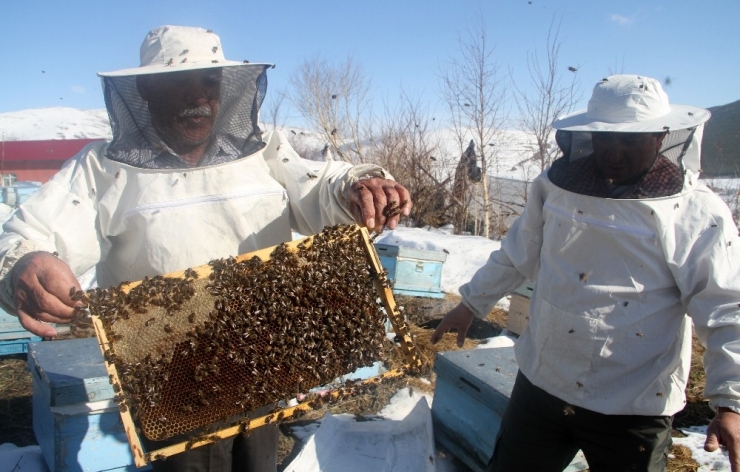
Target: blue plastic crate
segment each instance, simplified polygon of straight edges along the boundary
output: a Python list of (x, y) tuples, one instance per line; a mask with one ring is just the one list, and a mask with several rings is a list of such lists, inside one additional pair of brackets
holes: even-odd
[(441, 283), (442, 269), (447, 255), (443, 252), (422, 250), (384, 244), (374, 244), (382, 266), (388, 270), (388, 277), (393, 283), (393, 292), (398, 294), (434, 298), (445, 298), (441, 290)]
[(19, 354), (23, 354), (28, 352), (29, 343), (41, 341), (41, 337), (33, 336), (32, 337), (24, 338), (17, 339), (5, 340), (0, 341), (0, 356)]
[(8, 313), (0, 307), (0, 356), (27, 353), (28, 351), (28, 344), (31, 342), (36, 342), (41, 340), (41, 338), (25, 330), (21, 325), (18, 318)]

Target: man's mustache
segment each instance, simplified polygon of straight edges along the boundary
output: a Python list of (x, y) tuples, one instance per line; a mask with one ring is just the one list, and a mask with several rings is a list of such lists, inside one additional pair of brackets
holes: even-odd
[(188, 108), (184, 109), (178, 113), (178, 117), (181, 118), (193, 117), (200, 116), (204, 116), (208, 117), (212, 115), (212, 111), (209, 105), (203, 105), (192, 108)]

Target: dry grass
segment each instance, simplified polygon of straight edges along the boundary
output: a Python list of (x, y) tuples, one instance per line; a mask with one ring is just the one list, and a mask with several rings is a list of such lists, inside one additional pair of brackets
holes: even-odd
[(22, 354), (0, 358), (0, 426), (0, 444), (7, 443), (12, 443), (19, 447), (36, 444), (36, 440), (32, 427), (32, 377), (26, 369), (26, 359)]
[(674, 427), (679, 428), (697, 425), (707, 425), (714, 415), (714, 413), (708, 405), (704, 398), (704, 391), (706, 380), (702, 361), (705, 350), (694, 335), (692, 342), (692, 361), (688, 384), (686, 390), (687, 404), (681, 412), (677, 413), (674, 419)]
[[(279, 461), (286, 465), (299, 453), (300, 446), (290, 434), (290, 427), (304, 424), (322, 417), (326, 412), (355, 414), (359, 418), (377, 414), (400, 388), (409, 387), (419, 392), (433, 393), (435, 380), (431, 370), (437, 352), (457, 349), (455, 335), (449, 333), (436, 345), (431, 345), (429, 339), (443, 315), (459, 302), (459, 297), (449, 295), (444, 299), (438, 300), (397, 296), (400, 305), (404, 306), (416, 345), (425, 367), (418, 377), (405, 377), (380, 385), (374, 392), (349, 398), (334, 404), (329, 404), (295, 421), (281, 425), (281, 434), (278, 450)], [(0, 444), (8, 442), (21, 446), (36, 444), (32, 426), (31, 402), (32, 386), (31, 375), (26, 369), (25, 356), (9, 356), (0, 359), (0, 425)], [(702, 399), (705, 379), (701, 359), (703, 349), (694, 337), (693, 363), (687, 392), (687, 407), (676, 416), (675, 427), (707, 424), (714, 414)], [(499, 334), (506, 324), (506, 311), (496, 308), (485, 321), (475, 320), (462, 349), (471, 349), (479, 343), (478, 339), (483, 339)], [(699, 465), (691, 459), (689, 450), (681, 446), (673, 446), (668, 472), (695, 472)], [(395, 354), (391, 354), (388, 361), (391, 368), (398, 366), (402, 360)], [(76, 331), (77, 337), (89, 335), (83, 328)], [(459, 471), (468, 470), (462, 463), (455, 462)], [(424, 382), (420, 377), (428, 379), (431, 383)], [(444, 451), (440, 451), (441, 455), (450, 455)]]
[(667, 469), (670, 472), (697, 472), (699, 467), (698, 463), (692, 459), (690, 450), (684, 446), (673, 445), (671, 451), (673, 457), (669, 458)]

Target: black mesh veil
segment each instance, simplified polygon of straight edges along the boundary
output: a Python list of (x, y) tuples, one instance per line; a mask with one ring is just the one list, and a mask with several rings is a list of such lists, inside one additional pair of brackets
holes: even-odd
[[(271, 66), (262, 64), (246, 64), (243, 66), (223, 67), (218, 113), (213, 132), (224, 144), (221, 149), (233, 154), (229, 159), (235, 159), (255, 152), (263, 146), (261, 132), (258, 121), (259, 111), (265, 96), (267, 87), (266, 69)], [(107, 158), (139, 167), (155, 168), (160, 166), (153, 160), (165, 150), (173, 153), (159, 136), (152, 125), (147, 103), (140, 97), (136, 83), (136, 76), (109, 77), (102, 77), (105, 102), (109, 115), (113, 134), (113, 138), (108, 150)]]
[[(703, 125), (691, 128), (669, 131), (663, 142), (660, 154), (665, 157), (683, 171), (689, 169), (695, 172), (700, 171), (698, 147), (700, 144)], [(557, 130), (555, 138), (564, 158), (569, 162), (573, 162), (591, 155), (593, 151), (592, 140), (592, 132), (578, 131)]]
[(693, 180), (691, 176), (700, 173), (700, 147), (703, 128), (703, 124), (694, 127), (667, 131), (658, 154), (645, 170), (638, 174), (616, 183), (610, 179), (604, 177), (595, 160), (587, 158), (593, 155), (593, 132), (583, 131), (557, 130), (555, 139), (564, 156), (555, 160), (548, 173), (551, 182), (563, 189), (586, 195), (608, 198), (636, 199), (665, 197), (679, 193)]

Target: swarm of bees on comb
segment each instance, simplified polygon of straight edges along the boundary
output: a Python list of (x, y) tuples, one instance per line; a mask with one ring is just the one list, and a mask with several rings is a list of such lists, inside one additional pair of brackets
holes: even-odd
[[(334, 226), (315, 236), (290, 245), (281, 244), (262, 257), (248, 255), (211, 261), (209, 265), (172, 275), (147, 278), (137, 283), (80, 293), (94, 318), (107, 365), (114, 366), (119, 382), (113, 383), (121, 410), (131, 415), (145, 437), (156, 442), (222, 422), (263, 406), (290, 399), (382, 359), (386, 317), (390, 311), (396, 334), (411, 340), (390, 293), (387, 273), (380, 267), (366, 231), (356, 226)], [(408, 359), (414, 360), (413, 344), (402, 344)], [(318, 403), (314, 396), (311, 407)]]

